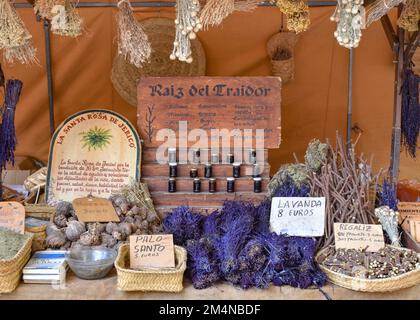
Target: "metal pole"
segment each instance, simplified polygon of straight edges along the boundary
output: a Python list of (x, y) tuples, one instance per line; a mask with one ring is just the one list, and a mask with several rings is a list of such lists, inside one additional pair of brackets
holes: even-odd
[(352, 147), (351, 137), (352, 133), (352, 118), (353, 104), (352, 106), (353, 100), (352, 92), (353, 90), (353, 48), (349, 48), (349, 55), (348, 76), (348, 94), (347, 115), (347, 127), (346, 144), (349, 155)]
[(55, 129), (54, 106), (53, 82), (52, 69), (51, 58), (51, 54), (50, 31), (50, 24), (48, 20), (44, 20), (44, 29), (45, 47), (46, 61), (47, 81), (48, 91), (49, 113), (49, 121), (50, 131), (51, 137), (54, 133)]
[[(401, 120), (402, 98), (402, 94), (401, 90), (403, 81), (404, 50), (404, 43), (405, 31), (397, 26), (398, 44), (396, 54), (395, 79), (394, 90), (394, 103), (393, 120), (392, 139), (391, 143), (390, 170), (391, 177), (394, 184), (398, 182), (400, 159), (401, 133)], [(398, 12), (398, 17), (401, 13), (402, 6), (400, 4)]]

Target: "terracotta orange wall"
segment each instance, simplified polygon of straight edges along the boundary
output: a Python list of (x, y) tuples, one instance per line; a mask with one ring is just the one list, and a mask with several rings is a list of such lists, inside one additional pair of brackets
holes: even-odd
[[(270, 151), (270, 159), (273, 169), (277, 169), (280, 164), (293, 161), (293, 151), (302, 159), (307, 143), (313, 138), (334, 140), (336, 129), (344, 134), (346, 122), (348, 51), (337, 44), (333, 36), (335, 24), (328, 20), (333, 11), (332, 7), (311, 9), (311, 29), (302, 34), (296, 47), (296, 79), (283, 87), (282, 116), (282, 143), (280, 149)], [(66, 117), (81, 109), (100, 107), (112, 109), (128, 117), (132, 122), (136, 123), (136, 110), (123, 101), (113, 89), (110, 79), (110, 72), (116, 47), (115, 9), (105, 8), (80, 8), (80, 12), (86, 23), (86, 32), (81, 38), (71, 39), (52, 36), (52, 46), (56, 126)], [(375, 169), (389, 166), (390, 141), (392, 122), (394, 66), (392, 62), (393, 57), (380, 23), (374, 23), (369, 29), (364, 31), (360, 47), (355, 50), (354, 85), (354, 121), (364, 131), (358, 145), (358, 151), (374, 158)], [(275, 8), (260, 8), (251, 13), (237, 13), (227, 18), (223, 25), (199, 34), (207, 55), (207, 74), (239, 76), (250, 75), (270, 75), (270, 66), (265, 49), (265, 45), (270, 36), (279, 31), (281, 26), (281, 13)], [(34, 38), (40, 62), (40, 66), (6, 66), (5, 70), (7, 77), (16, 77), (24, 81), (24, 89), (16, 117), (16, 123), (19, 142), (17, 153), (21, 155), (31, 155), (46, 161), (49, 144), (48, 104), (43, 32), (42, 23), (36, 22), (32, 9), (18, 9)], [(420, 163), (408, 158), (402, 152), (401, 177), (420, 177)], [(154, 17), (173, 17), (173, 9), (136, 9), (139, 18)]]

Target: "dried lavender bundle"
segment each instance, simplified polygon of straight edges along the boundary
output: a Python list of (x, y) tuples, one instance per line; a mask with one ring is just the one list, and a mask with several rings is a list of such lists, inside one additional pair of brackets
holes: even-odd
[(118, 2), (118, 7), (119, 11), (117, 15), (118, 33), (118, 53), (135, 66), (139, 68), (145, 63), (149, 61), (152, 50), (148, 37), (141, 25), (135, 18), (129, 0), (122, 0)]
[(391, 179), (384, 179), (382, 186), (380, 186), (378, 194), (378, 203), (379, 207), (386, 206), (387, 206), (393, 210), (397, 211), (398, 210), (397, 206), (398, 202), (397, 195), (397, 189), (396, 184), (391, 181)]
[(416, 158), (416, 153), (418, 148), (417, 143), (420, 132), (420, 115), (419, 92), (420, 76), (416, 75), (410, 68), (405, 71), (405, 77), (402, 90), (403, 100), (402, 98), (401, 125), (402, 144), (412, 158)]
[(16, 60), (23, 64), (36, 63), (37, 61), (35, 54), (37, 50), (33, 47), (32, 36), (26, 28), (22, 20), (11, 3), (7, 0), (0, 0), (0, 49), (4, 49), (4, 56), (7, 61), (12, 63)]
[(184, 246), (188, 240), (199, 240), (202, 236), (202, 230), (203, 216), (197, 213), (194, 213), (189, 207), (185, 206), (181, 206), (174, 209), (163, 221), (163, 225), (165, 232), (173, 234), (175, 244)]

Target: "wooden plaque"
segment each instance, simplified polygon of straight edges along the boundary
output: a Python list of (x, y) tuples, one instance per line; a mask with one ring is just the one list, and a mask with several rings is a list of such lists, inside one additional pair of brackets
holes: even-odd
[(132, 179), (138, 180), (140, 176), (141, 148), (139, 137), (136, 131), (127, 119), (110, 110), (86, 110), (75, 114), (65, 120), (55, 132), (51, 141), (48, 167), (46, 201), (71, 201), (76, 198), (85, 197), (88, 193), (96, 197), (107, 198), (113, 193), (119, 192), (122, 186), (130, 183)]
[(72, 204), (76, 214), (79, 220), (83, 222), (121, 222), (110, 200), (102, 198), (88, 197), (83, 198), (78, 198), (73, 200)]
[(12, 230), (21, 234), (24, 234), (25, 209), (23, 205), (17, 202), (0, 202), (0, 227), (3, 227)]
[[(193, 146), (204, 147), (196, 142), (205, 142), (210, 146), (211, 141), (219, 140), (219, 145), (223, 144), (221, 136), (230, 137), (232, 146), (235, 138), (241, 136), (243, 145), (262, 148), (278, 148), (281, 140), (280, 129), (281, 79), (274, 77), (144, 77), (139, 79), (138, 90), (138, 126), (141, 137), (145, 140), (145, 147), (158, 147), (174, 132), (178, 141), (173, 147)], [(207, 137), (197, 136), (195, 129), (202, 129), (206, 131)], [(188, 132), (188, 138), (184, 139), (177, 134), (184, 129)], [(215, 130), (229, 130), (229, 136), (225, 133)], [(170, 129), (171, 133), (164, 130)]]

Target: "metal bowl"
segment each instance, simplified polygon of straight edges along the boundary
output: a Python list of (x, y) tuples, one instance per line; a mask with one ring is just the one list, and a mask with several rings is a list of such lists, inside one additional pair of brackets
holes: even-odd
[(115, 250), (107, 248), (79, 248), (70, 250), (66, 254), (66, 259), (70, 268), (79, 278), (89, 280), (99, 279), (105, 277), (109, 272), (112, 268), (117, 255), (117, 253)]

